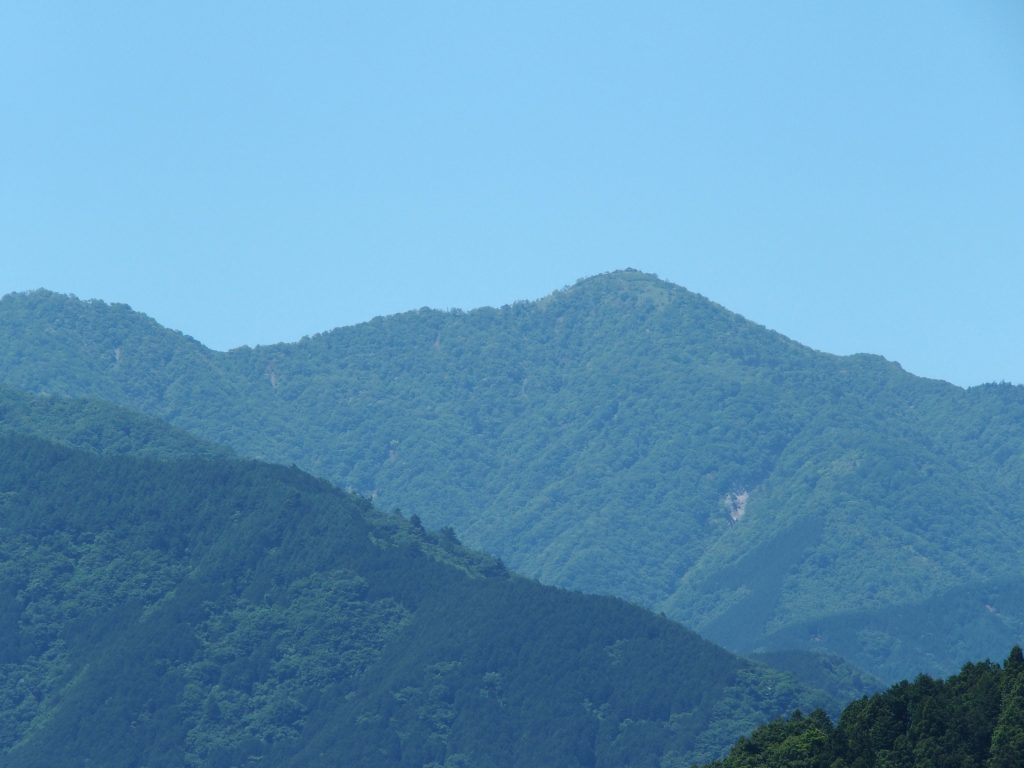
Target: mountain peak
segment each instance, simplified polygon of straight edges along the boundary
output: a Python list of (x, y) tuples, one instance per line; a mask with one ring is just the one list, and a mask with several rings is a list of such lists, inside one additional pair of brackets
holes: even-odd
[(665, 280), (655, 274), (643, 272), (632, 268), (626, 268), (581, 278), (574, 283), (538, 301), (539, 305), (544, 306), (553, 303), (561, 304), (566, 301), (588, 303), (598, 307), (610, 303), (621, 309), (623, 305), (634, 307), (662, 308), (671, 304), (682, 301), (714, 308), (723, 312), (728, 311), (681, 286)]
[(568, 290), (583, 288), (599, 288), (604, 289), (613, 288), (621, 290), (646, 291), (652, 290), (675, 291), (685, 291), (685, 289), (661, 278), (657, 274), (644, 272), (633, 268), (623, 268), (578, 279)]

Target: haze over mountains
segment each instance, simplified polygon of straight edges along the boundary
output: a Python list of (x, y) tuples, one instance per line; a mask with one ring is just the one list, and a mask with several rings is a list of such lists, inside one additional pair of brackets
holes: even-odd
[(1024, 472), (1024, 388), (998, 384), (966, 389), (909, 375), (894, 364), (870, 355), (837, 357), (813, 351), (654, 276), (627, 271), (593, 277), (539, 301), (468, 312), (414, 311), (280, 345), (216, 353), (128, 308), (40, 292), (6, 296), (0, 303), (0, 359), (6, 385), (29, 391), (102, 399), (144, 412), (238, 453), (296, 466), (420, 517), (429, 528), (453, 527), (463, 541), (503, 558), (510, 568), (553, 584), (615, 595), (661, 610), (734, 651), (832, 650), (882, 678), (955, 671), (967, 658), (1000, 657), (1024, 634), (1024, 531), (1020, 526)]

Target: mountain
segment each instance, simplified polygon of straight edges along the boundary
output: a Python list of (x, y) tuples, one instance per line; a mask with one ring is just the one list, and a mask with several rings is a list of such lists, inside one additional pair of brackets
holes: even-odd
[[(714, 757), (749, 728), (795, 708), (820, 706), (825, 698), (783, 675), (729, 654), (675, 623), (615, 598), (581, 595), (511, 575), (497, 560), (462, 548), (450, 530), (436, 534), (293, 468), (225, 457), (124, 451), (122, 436), (110, 431), (84, 451), (36, 437), (45, 430), (60, 438), (53, 400), (21, 397), (6, 403), (0, 433), (0, 762), (9, 768), (84, 766), (495, 766), (683, 766)], [(64, 403), (57, 410), (80, 411), (83, 403)], [(157, 437), (157, 444), (174, 443), (174, 434)], [(80, 421), (68, 420), (68, 431), (78, 434)], [(45, 425), (24, 433), (42, 415)]]
[(1024, 764), (1024, 656), (1016, 645), (1002, 666), (989, 662), (966, 664), (958, 674), (945, 681), (920, 675), (913, 683), (904, 681), (884, 692), (848, 705), (835, 725), (820, 711), (805, 717), (800, 714), (761, 727), (748, 738), (741, 739), (727, 757), (709, 768), (882, 768), (889, 765), (928, 768), (1017, 768)]
[(848, 703), (883, 690), (886, 686), (882, 681), (858, 669), (844, 659), (835, 655), (798, 650), (785, 650), (772, 652), (748, 654), (746, 658), (764, 665), (774, 670), (789, 674), (806, 687), (826, 692), (838, 706), (833, 705), (828, 714), (835, 714)]
[(35, 396), (0, 386), (0, 431), (34, 436), (64, 445), (97, 453), (130, 455), (157, 458), (203, 457), (210, 458), (232, 456), (231, 451), (223, 446), (201, 440), (183, 430), (171, 427), (162, 420), (101, 401), (45, 396)]
[(395, 509), (414, 510), (430, 528), (452, 526), (463, 540), (548, 583), (619, 596), (659, 610), (733, 650), (752, 653), (799, 649), (838, 654), (887, 681), (919, 673), (952, 674), (965, 659), (996, 655), (1024, 635), (1024, 501), (1024, 387), (990, 385), (966, 389), (916, 377), (875, 355), (839, 357), (813, 351), (677, 286), (632, 270), (591, 277), (541, 300), (467, 312), (414, 311), (284, 344), (218, 353), (123, 306), (38, 292), (0, 299), (0, 360), (6, 385), (29, 391), (98, 398), (143, 411), (242, 454), (298, 466)]

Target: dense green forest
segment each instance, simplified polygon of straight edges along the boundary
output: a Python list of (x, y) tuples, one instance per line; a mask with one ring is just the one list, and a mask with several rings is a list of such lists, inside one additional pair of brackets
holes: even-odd
[(31, 435), (72, 447), (98, 453), (131, 455), (158, 458), (189, 457), (228, 457), (232, 452), (223, 446), (203, 441), (184, 431), (170, 426), (162, 420), (100, 401), (47, 396), (35, 396), (0, 386), (0, 431)]
[(372, 498), (383, 508), (415, 511), (429, 528), (452, 527), (464, 542), (501, 557), (513, 569), (552, 584), (619, 596), (659, 610), (736, 651), (772, 652), (796, 648), (833, 653), (888, 681), (918, 673), (951, 674), (966, 659), (997, 655), (1024, 635), (1024, 531), (1016, 522), (1024, 510), (1024, 388), (998, 384), (966, 389), (918, 378), (875, 355), (840, 357), (815, 352), (654, 276), (628, 271), (593, 277), (539, 301), (469, 312), (418, 310), (280, 345), (216, 352), (123, 306), (38, 292), (0, 299), (0, 360), (7, 384), (28, 391), (103, 399), (145, 412), (244, 455), (294, 465)]
[[(827, 696), (797, 684), (793, 677), (735, 657), (677, 624), (616, 598), (580, 595), (510, 574), (499, 560), (463, 548), (450, 528), (430, 534), (418, 520), (376, 510), (372, 503), (293, 468), (186, 451), (178, 433), (108, 406), (5, 394), (0, 420), (0, 763), (11, 768), (70, 766), (471, 766), (685, 766), (721, 755), (736, 738), (774, 716), (828, 704)], [(96, 432), (87, 426), (95, 418), (121, 426)], [(87, 433), (86, 449), (69, 447)]]
[(902, 681), (885, 692), (849, 704), (835, 725), (821, 710), (804, 717), (799, 711), (787, 720), (780, 720), (757, 729), (751, 736), (741, 739), (726, 758), (712, 764), (711, 768), (1016, 768), (1024, 765), (1024, 656), (1016, 645), (1003, 665), (987, 662), (966, 664), (960, 673), (944, 681), (921, 675), (913, 682)]

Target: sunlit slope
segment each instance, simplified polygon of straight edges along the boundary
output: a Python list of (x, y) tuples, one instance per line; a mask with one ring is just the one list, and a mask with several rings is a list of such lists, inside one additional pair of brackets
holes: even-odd
[(139, 408), (249, 455), (291, 463), (374, 497), (385, 507), (415, 510), (429, 526), (452, 525), (464, 540), (502, 557), (511, 567), (555, 584), (614, 594), (658, 608), (735, 649), (812, 648), (837, 652), (887, 679), (920, 671), (953, 672), (967, 658), (999, 654), (1021, 633), (1022, 612), (1012, 596), (1022, 570), (1024, 443), (1024, 389), (995, 385), (967, 390), (913, 376), (877, 356), (839, 357), (818, 353), (748, 321), (693, 293), (645, 274), (628, 271), (593, 277), (542, 300), (464, 313), (419, 310), (281, 345), (216, 353), (125, 308), (45, 294), (12, 295), (0, 302), (0, 359), (10, 384), (32, 390), (94, 395)]

